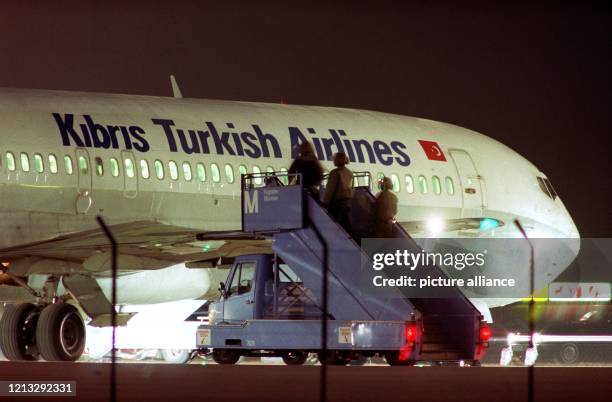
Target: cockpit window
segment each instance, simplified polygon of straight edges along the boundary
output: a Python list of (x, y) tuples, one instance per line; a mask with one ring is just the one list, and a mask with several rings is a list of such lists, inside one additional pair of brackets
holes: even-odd
[(545, 178), (544, 177), (544, 181), (553, 199), (556, 199), (558, 195), (552, 185), (549, 179)]
[(537, 177), (539, 187), (544, 193), (552, 199), (555, 200), (558, 196), (552, 185), (548, 179), (543, 177)]

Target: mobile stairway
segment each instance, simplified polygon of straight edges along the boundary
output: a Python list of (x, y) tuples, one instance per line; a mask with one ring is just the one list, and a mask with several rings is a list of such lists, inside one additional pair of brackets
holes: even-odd
[[(266, 259), (261, 256), (239, 257), (221, 288), (222, 296), (218, 302), (211, 304), (215, 319), (198, 329), (197, 348), (212, 349), (216, 361), (223, 363), (233, 363), (242, 355), (280, 354), (288, 364), (299, 364), (309, 352), (321, 352), (322, 311), (327, 310), (327, 347), (334, 357), (320, 356), (320, 360), (330, 363), (344, 363), (361, 356), (384, 355), (390, 364), (464, 362), (478, 364), (487, 345), (481, 336), (484, 323), (479, 312), (458, 289), (447, 290), (444, 298), (409, 298), (396, 288), (391, 287), (375, 294), (367, 290), (363, 283), (364, 273), (372, 270), (370, 258), (355, 240), (329, 214), (318, 198), (302, 187), (299, 178), (285, 173), (267, 173), (242, 175), (242, 234), (258, 238), (271, 238), (273, 255)], [(367, 234), (370, 211), (375, 199), (370, 190), (369, 179), (367, 185), (355, 187), (351, 216), (353, 236), (360, 237)], [(299, 277), (299, 282), (291, 284), (299, 289), (299, 303), (302, 307), (299, 314), (278, 314), (288, 293), (279, 280), (280, 263), (289, 268)], [(241, 304), (240, 313), (230, 304), (240, 291), (240, 282), (232, 294), (231, 285), (239, 269), (250, 258), (258, 264), (257, 272), (242, 288), (252, 293)], [(401, 226), (396, 223), (393, 236), (400, 241), (403, 248), (418, 254), (422, 250)], [(327, 303), (323, 303), (323, 272), (327, 272)], [(211, 239), (218, 234), (203, 233), (199, 239)], [(439, 268), (435, 268), (441, 276), (445, 274)], [(268, 264), (270, 269), (259, 269)], [(295, 305), (297, 298), (289, 303)]]

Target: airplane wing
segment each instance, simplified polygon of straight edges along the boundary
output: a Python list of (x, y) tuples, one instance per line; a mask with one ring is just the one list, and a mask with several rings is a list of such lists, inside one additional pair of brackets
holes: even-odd
[[(220, 232), (214, 232), (218, 235), (200, 241), (195, 237), (203, 231), (151, 221), (138, 221), (109, 226), (117, 242), (120, 258), (130, 258), (132, 262), (138, 261), (149, 262), (149, 266), (136, 267), (132, 264), (120, 264), (120, 270), (155, 269), (186, 262), (218, 259), (222, 257), (231, 257), (246, 253), (271, 252), (271, 241), (251, 236), (226, 237)], [(84, 231), (65, 234), (42, 241), (0, 249), (0, 260), (5, 261), (13, 261), (30, 257), (66, 261), (76, 264), (82, 264), (92, 260), (97, 255), (109, 255), (111, 248), (109, 241), (100, 228)], [(93, 269), (89, 268), (86, 272), (103, 272), (103, 269)]]

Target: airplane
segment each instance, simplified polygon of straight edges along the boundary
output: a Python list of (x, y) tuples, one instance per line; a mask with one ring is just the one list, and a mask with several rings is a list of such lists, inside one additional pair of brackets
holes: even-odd
[[(189, 299), (212, 299), (219, 293), (214, 285), (225, 279), (223, 261), (238, 255), (271, 251), (270, 241), (254, 239), (196, 240), (197, 233), (236, 230), (241, 228), (240, 181), (242, 173), (287, 172), (299, 143), (310, 140), (326, 170), (332, 169), (332, 155), (339, 150), (349, 155), (351, 170), (369, 172), (373, 181), (390, 176), (399, 204), (396, 218), (413, 237), (521, 238), (513, 221), (518, 218), (530, 237), (580, 239), (573, 220), (545, 174), (518, 153), (490, 137), (454, 125), (430, 120), (372, 111), (341, 108), (210, 100), (183, 98), (173, 79), (174, 97), (169, 97), (0, 88), (0, 301), (7, 303), (0, 325), (0, 346), (8, 360), (76, 361), (84, 350), (83, 312), (94, 326), (110, 326), (111, 256), (109, 242), (95, 219), (103, 216), (118, 242), (117, 304), (149, 304)], [(545, 249), (547, 263), (536, 269), (536, 285), (545, 286), (567, 267), (578, 253), (579, 244), (563, 250)], [(477, 304), (483, 310), (512, 301), (491, 299)], [(117, 323), (123, 326), (132, 315), (118, 312)], [(489, 269), (512, 271), (514, 262)]]

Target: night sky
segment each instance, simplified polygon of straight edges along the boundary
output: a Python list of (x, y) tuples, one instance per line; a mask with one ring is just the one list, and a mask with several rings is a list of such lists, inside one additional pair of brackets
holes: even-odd
[(612, 9), (604, 3), (577, 2), (563, 5), (552, 2), (535, 7), (529, 3), (511, 2), (505, 5), (459, 2), (430, 6), (389, 2), (316, 4), (292, 2), (275, 3), (123, 2), (24, 2), (0, 4), (0, 86), (159, 95), (171, 95), (167, 75), (176, 74), (184, 95), (190, 97), (364, 108), (440, 120), (479, 131), (498, 140), (518, 151), (546, 173), (572, 214), (583, 237), (612, 235), (610, 167), (612, 94), (610, 82)]

